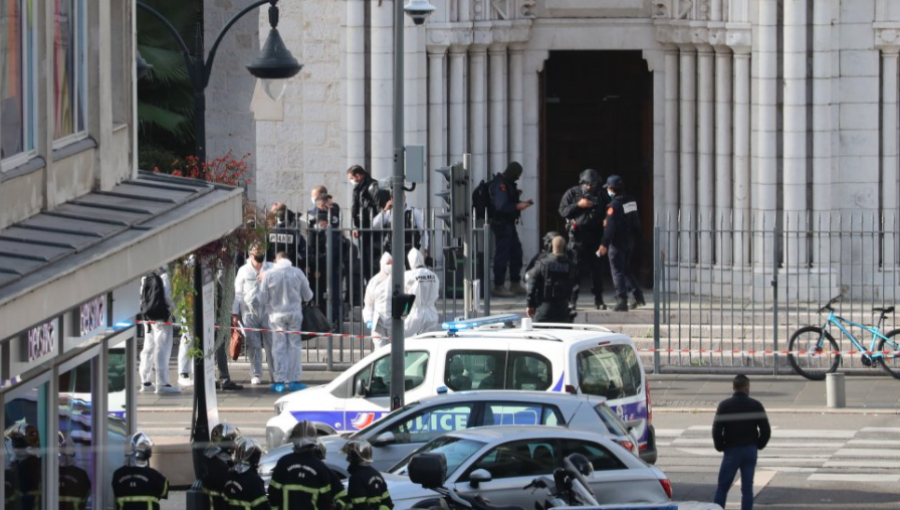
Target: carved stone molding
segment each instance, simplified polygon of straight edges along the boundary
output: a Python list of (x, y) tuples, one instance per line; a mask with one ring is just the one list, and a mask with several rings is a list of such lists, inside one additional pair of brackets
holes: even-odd
[(651, 16), (656, 19), (668, 19), (672, 17), (671, 4), (671, 0), (653, 0), (651, 6)]
[(752, 46), (752, 26), (748, 23), (730, 23), (726, 25), (726, 44), (737, 54), (745, 54), (750, 53)]
[(875, 48), (885, 52), (896, 52), (900, 51), (900, 22), (882, 22), (873, 24), (875, 35)]
[(538, 4), (537, 0), (516, 0), (520, 2), (518, 11), (521, 17), (527, 19), (535, 19), (538, 15), (537, 8), (538, 10)]

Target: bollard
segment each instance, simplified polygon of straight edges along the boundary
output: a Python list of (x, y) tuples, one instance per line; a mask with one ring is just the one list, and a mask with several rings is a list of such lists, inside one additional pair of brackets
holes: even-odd
[(845, 378), (844, 373), (826, 373), (827, 405), (828, 408), (844, 408), (846, 405)]

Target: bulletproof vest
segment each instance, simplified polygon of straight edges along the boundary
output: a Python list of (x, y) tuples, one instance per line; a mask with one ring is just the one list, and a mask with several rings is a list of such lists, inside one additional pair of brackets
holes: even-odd
[(295, 267), (300, 267), (300, 261), (305, 255), (305, 242), (302, 237), (298, 228), (279, 226), (274, 228), (269, 232), (268, 236), (267, 261), (274, 261), (275, 254), (282, 251), (286, 252), (289, 258)]
[(543, 261), (542, 269), (542, 273), (544, 281), (544, 300), (554, 300), (569, 299), (572, 291), (573, 284), (571, 277), (572, 264), (566, 257), (550, 256)]
[(633, 197), (625, 196), (622, 200), (626, 228), (630, 236), (634, 236), (640, 233), (640, 228), (641, 228), (637, 204)]

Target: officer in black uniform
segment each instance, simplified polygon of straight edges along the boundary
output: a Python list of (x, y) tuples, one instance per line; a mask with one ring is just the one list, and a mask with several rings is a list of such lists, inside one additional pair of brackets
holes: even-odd
[(608, 254), (616, 292), (617, 303), (613, 311), (628, 311), (627, 294), (631, 291), (637, 304), (644, 304), (643, 295), (631, 270), (630, 260), (635, 241), (636, 234), (640, 231), (640, 223), (636, 202), (632, 199), (622, 194), (624, 190), (624, 183), (618, 175), (611, 175), (604, 186), (607, 190), (608, 196), (612, 199), (607, 209), (607, 216), (602, 244), (598, 252), (600, 256)]
[(576, 272), (575, 264), (566, 256), (566, 243), (564, 237), (558, 236), (552, 240), (552, 252), (540, 258), (526, 276), (528, 291), (526, 301), (528, 317), (533, 317), (534, 322), (553, 322), (570, 323), (574, 318), (568, 306), (573, 290), (573, 283)]
[(296, 223), (296, 215), (288, 210), (283, 203), (275, 209), (274, 226), (269, 230), (266, 257), (266, 261), (274, 262), (276, 254), (282, 251), (286, 253), (294, 266), (306, 270), (306, 258), (307, 250), (306, 241)]
[[(309, 215), (310, 229), (308, 233), (310, 251), (308, 259), (309, 267), (307, 274), (311, 288), (315, 294), (315, 300), (322, 313), (327, 316), (328, 312), (327, 306), (331, 305), (332, 319), (333, 323), (332, 328), (336, 331), (341, 321), (342, 295), (341, 285), (343, 268), (342, 263), (342, 237), (339, 216), (334, 215), (335, 211), (331, 206), (331, 196), (326, 194), (316, 197), (317, 207), (311, 210)], [(329, 274), (328, 260), (329, 238), (331, 245), (331, 273)], [(329, 279), (332, 294), (328, 297)], [(328, 231), (329, 225), (332, 229), (329, 236)]]
[(119, 468), (113, 473), (112, 486), (117, 510), (160, 510), (160, 499), (168, 499), (168, 481), (162, 474), (149, 466), (153, 443), (143, 432), (138, 432), (131, 437), (130, 465), (126, 465)]
[(13, 459), (9, 469), (15, 473), (14, 478), (17, 482), (18, 502), (18, 508), (25, 510), (40, 510), (42, 502), (41, 498), (42, 492), (42, 461), (40, 455), (40, 439), (38, 429), (25, 421), (21, 421), (11, 426), (6, 432), (6, 436), (13, 450)]
[(600, 191), (601, 178), (598, 172), (592, 169), (586, 169), (580, 174), (579, 185), (571, 188), (564, 194), (559, 207), (559, 213), (565, 219), (569, 237), (569, 251), (577, 268), (576, 280), (571, 302), (572, 309), (576, 309), (580, 288), (580, 282), (584, 275), (590, 272), (595, 308), (603, 310), (607, 309), (603, 300), (602, 261), (596, 256), (603, 234), (603, 222), (609, 201), (608, 196)]
[[(331, 493), (333, 500), (332, 510), (344, 510), (348, 508), (349, 504), (347, 500), (347, 491), (339, 475), (333, 470), (329, 468), (329, 473), (331, 480)], [(315, 446), (315, 455), (324, 463), (327, 454), (327, 450), (326, 446), (322, 440), (317, 438)]]
[(560, 235), (557, 231), (549, 231), (542, 237), (541, 246), (541, 251), (535, 255), (534, 255), (525, 268), (525, 280), (527, 284), (529, 278), (528, 274), (535, 265), (537, 261), (546, 255), (552, 253), (552, 242), (554, 238)]
[(204, 452), (206, 464), (205, 474), (201, 479), (204, 493), (209, 497), (209, 510), (228, 510), (228, 504), (224, 497), (224, 485), (230, 469), (234, 466), (233, 455), (235, 451), (237, 441), (243, 438), (238, 428), (230, 424), (220, 423), (214, 427), (210, 435), (210, 445)]
[(59, 510), (84, 510), (91, 493), (91, 481), (87, 472), (75, 464), (75, 450), (69, 446), (63, 433), (59, 432), (58, 442), (59, 448)]
[(373, 459), (372, 446), (365, 440), (351, 440), (341, 449), (347, 456), (349, 477), (348, 486), (348, 495), (351, 510), (392, 510), (394, 506), (385, 481), (380, 472), (371, 466)]
[[(523, 168), (518, 162), (512, 161), (504, 172), (496, 175), (488, 188), (492, 203), (491, 230), (494, 235), (496, 248), (494, 256), (493, 281), (492, 294), (501, 297), (511, 297), (517, 295), (525, 295), (526, 291), (520, 283), (523, 260), (522, 247), (517, 233), (516, 226), (522, 211), (534, 204), (533, 200), (522, 201), (516, 183), (523, 173)], [(508, 267), (510, 286), (508, 290), (504, 287)]]
[(269, 502), (273, 509), (282, 510), (331, 510), (333, 503), (331, 476), (329, 468), (316, 455), (316, 429), (309, 421), (303, 420), (294, 427), (291, 436), (293, 451), (279, 459), (273, 471), (268, 490)]
[[(379, 189), (379, 185), (361, 165), (353, 165), (347, 171), (348, 178), (353, 186), (352, 195), (351, 217), (354, 228), (365, 230), (371, 228), (371, 221), (378, 213), (382, 211), (388, 200), (387, 193)], [(359, 240), (360, 254), (364, 279), (368, 280), (373, 274), (373, 261), (380, 259), (381, 253), (380, 235), (375, 235), (371, 232), (354, 230), (353, 237)]]
[(228, 510), (269, 510), (270, 507), (264, 483), (258, 472), (259, 461), (263, 453), (262, 449), (258, 442), (249, 438), (242, 438), (237, 443), (234, 458), (234, 467), (229, 471), (223, 487), (223, 496), (226, 501)]

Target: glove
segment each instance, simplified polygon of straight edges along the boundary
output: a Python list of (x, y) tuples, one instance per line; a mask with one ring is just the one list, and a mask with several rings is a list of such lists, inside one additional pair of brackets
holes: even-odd
[(373, 322), (371, 321), (366, 321), (366, 328), (370, 330), (372, 329)]

